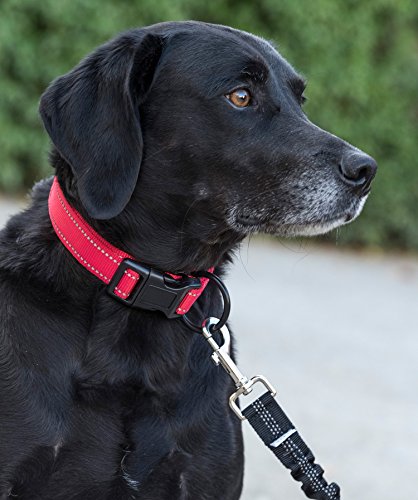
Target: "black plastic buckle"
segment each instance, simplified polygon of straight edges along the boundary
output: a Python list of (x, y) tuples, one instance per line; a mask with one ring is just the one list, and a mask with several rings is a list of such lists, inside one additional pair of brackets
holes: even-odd
[[(155, 311), (156, 310), (163, 312), (167, 318), (178, 318), (177, 309), (186, 295), (191, 290), (201, 288), (201, 282), (199, 278), (191, 277), (185, 275), (181, 275), (181, 279), (176, 279), (164, 273), (129, 259), (126, 259), (122, 261), (112, 279), (107, 287), (107, 291), (110, 296), (130, 307)], [(125, 273), (128, 270), (138, 273), (140, 277), (139, 281), (128, 297), (125, 299), (115, 294), (114, 290), (117, 287)]]

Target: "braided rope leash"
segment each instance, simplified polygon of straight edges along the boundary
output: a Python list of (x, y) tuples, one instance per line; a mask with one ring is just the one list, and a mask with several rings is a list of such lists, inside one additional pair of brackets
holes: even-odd
[[(324, 471), (321, 466), (315, 463), (315, 457), (275, 399), (276, 391), (264, 376), (255, 376), (250, 379), (242, 374), (230, 356), (230, 335), (227, 327), (223, 326), (219, 329), (224, 341), (220, 347), (212, 336), (211, 330), (218, 322), (218, 318), (208, 318), (203, 325), (202, 331), (205, 338), (213, 350), (212, 358), (215, 364), (222, 366), (235, 383), (237, 391), (230, 396), (229, 403), (235, 414), (242, 420), (248, 420), (253, 428), (264, 443), (290, 472), (293, 478), (302, 483), (302, 489), (307, 497), (316, 500), (340, 500), (340, 487), (335, 483), (327, 483), (323, 476)], [(238, 396), (249, 394), (256, 383), (261, 383), (268, 390), (241, 412), (237, 404)]]

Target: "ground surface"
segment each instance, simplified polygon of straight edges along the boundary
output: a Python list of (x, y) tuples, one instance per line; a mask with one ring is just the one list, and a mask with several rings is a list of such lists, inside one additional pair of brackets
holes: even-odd
[[(418, 393), (417, 389), (418, 343), (418, 259), (401, 257), (357, 254), (337, 249), (320, 248), (310, 244), (303, 247), (283, 245), (270, 239), (253, 241), (243, 246), (228, 279), (233, 302), (231, 322), (238, 344), (240, 368), (249, 375), (263, 373), (276, 386), (281, 403), (325, 469), (327, 478), (341, 484), (343, 500), (402, 500), (418, 498), (416, 484), (418, 461)], [(299, 486), (254, 435), (248, 424), (244, 424), (246, 444), (246, 476), (243, 500), (296, 500), (304, 498)], [(0, 200), (0, 226), (19, 206), (12, 200)]]

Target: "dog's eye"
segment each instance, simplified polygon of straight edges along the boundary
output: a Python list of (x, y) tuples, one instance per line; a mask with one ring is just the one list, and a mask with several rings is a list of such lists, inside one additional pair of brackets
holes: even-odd
[(241, 88), (235, 90), (229, 94), (226, 95), (226, 96), (234, 106), (241, 108), (247, 107), (251, 102), (252, 98), (251, 94), (250, 93), (247, 89)]

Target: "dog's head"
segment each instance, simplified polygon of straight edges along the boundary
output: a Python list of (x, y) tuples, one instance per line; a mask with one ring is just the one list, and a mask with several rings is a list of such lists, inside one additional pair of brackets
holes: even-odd
[(251, 232), (259, 231), (285, 235), (310, 235), (323, 233), (354, 219), (362, 209), (377, 167), (372, 158), (346, 142), (312, 124), (302, 110), (305, 82), (271, 44), (258, 37), (226, 27), (193, 22), (161, 24), (123, 34), (98, 49), (69, 73), (53, 82), (42, 97), (40, 109), (45, 126), (60, 156), (64, 160), (82, 206), (93, 219), (112, 219), (124, 213), (140, 216), (143, 226), (147, 224), (146, 218), (153, 217), (152, 227), (173, 227), (190, 239), (198, 233), (207, 243), (219, 241), (220, 235), (234, 235), (234, 241)]

